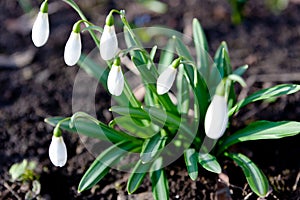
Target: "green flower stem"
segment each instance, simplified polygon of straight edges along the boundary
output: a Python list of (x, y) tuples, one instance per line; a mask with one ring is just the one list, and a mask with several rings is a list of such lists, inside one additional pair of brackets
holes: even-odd
[(60, 126), (62, 123), (71, 119), (72, 118), (69, 117), (65, 118), (58, 122), (53, 131), (53, 135), (56, 137), (58, 137), (62, 136), (62, 132), (60, 128)]
[[(87, 23), (88, 20), (87, 19), (76, 3), (72, 0), (63, 0), (64, 2), (68, 4), (78, 13), (82, 20), (85, 20), (85, 24), (88, 28), (90, 25), (91, 24)], [(95, 33), (93, 32), (95, 31), (89, 30), (89, 32), (92, 38), (97, 46), (98, 48), (100, 44), (100, 42)]]
[[(132, 92), (129, 87), (127, 81), (125, 81), (124, 92), (126, 96), (132, 105), (132, 106), (136, 107), (140, 107), (141, 105), (141, 103), (137, 100)], [(88, 20), (87, 19), (76, 3), (72, 0), (63, 0), (64, 2), (68, 4), (78, 13), (82, 20), (84, 20), (85, 24), (88, 27), (92, 25), (88, 23), (87, 24)], [(98, 48), (100, 47), (100, 42), (96, 35), (94, 31), (90, 30), (88, 30), (91, 36)], [(112, 10), (111, 12), (115, 12), (119, 14), (121, 14), (120, 12), (116, 10)]]
[[(141, 48), (142, 46), (140, 42), (136, 37), (136, 36), (133, 32), (126, 18), (124, 10), (121, 10), (120, 13), (121, 20), (123, 23), (126, 29), (129, 33), (134, 42), (136, 43), (138, 49), (139, 47), (141, 52), (141, 53), (147, 60), (145, 61), (144, 59), (144, 62), (148, 62), (149, 66), (150, 64), (150, 69), (155, 78), (159, 77), (158, 76), (158, 73), (156, 69), (154, 64), (148, 53), (145, 49)], [(161, 95), (155, 95), (155, 97), (159, 99), (157, 100), (169, 111), (175, 112), (177, 115), (176, 111), (173, 106), (169, 105), (171, 102), (171, 101), (167, 95), (159, 96)], [(156, 94), (156, 88), (154, 87), (150, 87), (149, 85), (149, 89), (155, 94)], [(143, 76), (143, 71), (140, 71), (142, 76), (146, 78), (148, 75), (144, 74)], [(157, 102), (156, 99), (154, 99), (152, 100)], [(145, 77), (144, 75), (145, 75), (147, 76)]]
[(81, 29), (80, 31), (80, 25), (83, 21), (86, 25), (87, 24), (90, 26), (94, 26), (92, 23), (86, 20), (80, 19), (82, 20), (77, 21), (73, 26), (73, 32), (78, 33), (80, 33)]

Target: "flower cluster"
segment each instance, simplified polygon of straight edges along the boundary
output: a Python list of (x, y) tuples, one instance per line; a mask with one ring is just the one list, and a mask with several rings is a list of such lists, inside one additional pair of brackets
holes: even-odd
[[(124, 87), (124, 79), (121, 67), (120, 59), (117, 55), (119, 50), (118, 47), (118, 42), (115, 30), (114, 24), (113, 11), (108, 14), (106, 21), (100, 40), (100, 55), (103, 60), (107, 61), (115, 59), (112, 66), (108, 76), (107, 83), (109, 92), (113, 95), (117, 96), (121, 95)], [(78, 20), (73, 26), (72, 31), (66, 43), (64, 51), (64, 60), (67, 66), (73, 66), (80, 60), (82, 46), (80, 33), (81, 31), (81, 23), (85, 23), (88, 27), (91, 23), (85, 20)], [(46, 0), (40, 5), (40, 10), (37, 16), (33, 25), (32, 32), (32, 40), (35, 46), (38, 47), (45, 45), (49, 37), (50, 27), (49, 29), (48, 6), (48, 0)], [(56, 166), (64, 166), (66, 162), (67, 158), (67, 153), (66, 148), (59, 126), (57, 126), (54, 131), (51, 144), (49, 150), (49, 156), (52, 163)]]
[[(119, 51), (117, 38), (115, 30), (113, 13), (119, 11), (112, 10), (106, 18), (105, 24), (99, 43), (99, 49), (101, 58), (106, 61), (111, 61), (113, 60), (111, 68), (107, 78), (107, 84), (108, 90), (112, 95), (119, 96), (122, 94), (124, 86), (124, 78), (121, 67), (121, 61), (118, 55)], [(211, 103), (208, 108), (205, 119), (205, 132), (208, 137), (212, 139), (218, 139), (224, 134), (228, 121), (228, 112), (223, 83), (221, 82), (217, 93), (213, 97)], [(86, 20), (78, 20), (73, 26), (72, 31), (66, 43), (64, 51), (64, 60), (67, 66), (74, 66), (80, 60), (82, 46), (80, 33), (81, 31), (81, 24), (83, 23), (87, 26), (93, 25)], [(49, 36), (48, 5), (48, 0), (45, 0), (40, 7), (40, 11), (33, 26), (32, 33), (32, 39), (34, 44), (38, 47), (42, 46), (46, 43)], [(179, 57), (172, 62), (159, 76), (156, 83), (156, 91), (158, 95), (163, 95), (168, 93), (174, 83), (177, 73), (177, 69), (183, 60), (183, 57)], [(55, 166), (61, 166), (65, 165), (67, 158), (67, 153), (60, 129), (59, 130), (59, 123), (54, 130), (54, 132), (49, 150), (49, 155), (50, 159)]]

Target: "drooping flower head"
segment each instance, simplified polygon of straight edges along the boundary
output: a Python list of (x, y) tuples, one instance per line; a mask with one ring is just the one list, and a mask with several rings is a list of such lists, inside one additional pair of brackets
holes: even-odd
[(169, 91), (173, 84), (177, 73), (177, 69), (180, 63), (181, 59), (181, 57), (176, 59), (172, 62), (172, 64), (167, 67), (160, 75), (157, 80), (157, 93), (160, 95), (167, 93)]
[(103, 60), (110, 60), (115, 57), (118, 51), (118, 42), (115, 30), (114, 23), (114, 19), (112, 13), (111, 13), (107, 16), (106, 20), (106, 24), (105, 24), (103, 32), (100, 39), (100, 54)]
[(80, 29), (80, 24), (82, 21), (80, 20), (74, 24), (72, 31), (68, 40), (65, 46), (64, 54), (64, 58), (65, 62), (68, 66), (72, 66), (76, 64), (80, 58), (82, 46), (81, 42)]
[(36, 47), (40, 47), (44, 45), (47, 41), (49, 36), (49, 28), (48, 9), (48, 0), (46, 0), (41, 4), (40, 9), (40, 10), (37, 16), (33, 25), (32, 32), (32, 40), (34, 44)]
[(114, 62), (109, 73), (107, 81), (107, 85), (109, 92), (113, 95), (117, 96), (121, 95), (122, 92), (124, 87), (124, 77), (121, 69), (120, 62), (120, 58), (116, 58)]
[(49, 157), (53, 165), (61, 167), (65, 165), (67, 160), (67, 150), (62, 136), (61, 131), (58, 127), (55, 127), (53, 137), (52, 135), (52, 140), (49, 149)]
[(208, 137), (212, 139), (217, 139), (221, 137), (224, 133), (226, 129), (228, 122), (228, 112), (227, 101), (225, 95), (225, 90), (223, 80), (218, 86), (216, 94), (214, 95), (212, 100), (207, 110), (204, 123), (205, 132)]

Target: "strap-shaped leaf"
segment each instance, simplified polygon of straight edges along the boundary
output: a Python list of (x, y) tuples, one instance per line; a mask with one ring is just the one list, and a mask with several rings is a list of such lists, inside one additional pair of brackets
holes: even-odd
[[(152, 129), (152, 126), (154, 126), (154, 124), (150, 124), (150, 122), (145, 120), (138, 121), (133, 118), (129, 116), (122, 116), (118, 117), (115, 117), (110, 124), (117, 125), (122, 129), (124, 130), (124, 129), (130, 133), (130, 135), (134, 135), (135, 137), (144, 138), (148, 138), (152, 136), (157, 133), (156, 129)], [(141, 123), (144, 121), (145, 121), (145, 123)]]
[(131, 173), (127, 183), (127, 190), (129, 194), (131, 194), (137, 190), (138, 188), (142, 183), (144, 179), (146, 174), (148, 173), (150, 168), (152, 164), (151, 162), (143, 164), (141, 160), (139, 160), (137, 164), (135, 166)]
[[(146, 119), (150, 116), (151, 119), (153, 123), (156, 123), (160, 125), (160, 126), (177, 127), (179, 126), (180, 129), (191, 137), (195, 137), (195, 133), (184, 121), (184, 120), (177, 116), (173, 114), (158, 108), (152, 107), (144, 107), (144, 111), (142, 108), (131, 108), (118, 106), (114, 106), (110, 108), (111, 111), (122, 115), (125, 115), (129, 113), (134, 113), (134, 116), (139, 119)], [(128, 109), (130, 110), (128, 113)]]
[(149, 115), (146, 111), (141, 108), (136, 108), (121, 106), (113, 106), (110, 108), (110, 112), (111, 111), (123, 116), (129, 116), (136, 119), (143, 119), (148, 120), (150, 121), (151, 119)]
[[(125, 140), (139, 143), (137, 139), (131, 136), (119, 131), (117, 131), (100, 122), (97, 124), (93, 122), (85, 120), (86, 119), (80, 119), (76, 120), (75, 126), (71, 128), (70, 125), (70, 120), (66, 120), (59, 125), (61, 129), (76, 133), (79, 133), (86, 136), (99, 139), (99, 140), (103, 140), (107, 141), (108, 140), (114, 143), (117, 143)], [(54, 126), (59, 122), (65, 118), (61, 117), (53, 117), (51, 118), (47, 118), (46, 117), (45, 122), (53, 126)]]
[(180, 38), (174, 36), (174, 37), (176, 44), (176, 50), (179, 55), (184, 57), (186, 59), (190, 61), (194, 61), (193, 57), (192, 57), (188, 48), (183, 42)]
[(216, 157), (210, 154), (206, 153), (199, 153), (198, 156), (198, 160), (202, 167), (211, 172), (217, 173), (217, 174), (221, 173), (222, 169), (221, 171), (221, 167), (220, 165), (216, 159)]
[(162, 158), (157, 158), (159, 159), (156, 159), (152, 166), (150, 175), (152, 186), (152, 190), (153, 196), (155, 200), (168, 200), (169, 198), (169, 188), (167, 178), (166, 179), (165, 171), (162, 169), (161, 168), (163, 164), (163, 162)]
[(282, 121), (278, 122), (262, 121), (257, 121), (250, 124), (246, 127), (227, 137), (220, 141), (220, 145), (219, 147), (218, 154), (222, 153), (224, 151), (229, 147), (234, 144), (241, 142), (252, 140), (271, 139), (277, 139), (296, 135), (300, 133), (300, 122), (292, 121)]
[(193, 35), (196, 52), (197, 58), (197, 68), (200, 69), (201, 73), (207, 78), (210, 73), (210, 68), (208, 60), (208, 45), (206, 37), (202, 28), (198, 20), (194, 18), (193, 21)]
[(175, 46), (175, 41), (172, 37), (171, 39), (169, 39), (167, 44), (165, 48), (161, 50), (161, 53), (158, 68), (158, 72), (161, 73), (171, 64), (174, 58)]
[(155, 57), (157, 49), (158, 48), (156, 44), (154, 47), (153, 45), (153, 48), (151, 50), (149, 55), (151, 60), (153, 61)]
[(184, 157), (187, 168), (188, 173), (190, 177), (192, 180), (196, 180), (198, 176), (198, 153), (194, 150), (196, 149), (191, 148), (190, 149), (186, 149), (184, 152)]
[(226, 77), (227, 76), (232, 73), (232, 68), (230, 62), (228, 51), (228, 48), (226, 42), (223, 41), (220, 45), (216, 52), (214, 57), (214, 61), (220, 73), (222, 78)]
[(147, 163), (153, 161), (153, 159), (159, 155), (160, 151), (165, 145), (167, 138), (166, 136), (161, 136), (160, 133), (157, 133), (157, 134), (148, 139), (146, 139), (143, 145), (142, 151), (140, 155), (140, 160), (141, 158), (142, 163)]
[(242, 169), (246, 177), (248, 183), (253, 192), (257, 194), (257, 195), (261, 197), (265, 197), (267, 194), (269, 190), (269, 186), (268, 181), (265, 175), (249, 158), (242, 154), (237, 154), (225, 153), (225, 155), (233, 159)]
[(281, 84), (265, 89), (263, 89), (254, 93), (253, 94), (238, 102), (229, 112), (229, 114), (230, 116), (241, 109), (243, 107), (250, 103), (261, 100), (277, 97), (284, 95), (287, 95), (295, 93), (299, 91), (300, 89), (300, 85), (296, 84)]
[(189, 110), (190, 99), (190, 95), (189, 84), (187, 80), (187, 78), (184, 73), (184, 70), (183, 65), (180, 65), (178, 70), (177, 81), (177, 103), (178, 101), (177, 105), (179, 113), (187, 115)]
[(201, 75), (198, 70), (190, 65), (186, 64), (184, 64), (184, 69), (187, 76), (193, 92), (196, 98), (194, 102), (194, 114), (195, 124), (198, 125), (199, 121), (203, 123), (205, 115), (209, 104), (210, 95), (206, 82)]
[(248, 67), (247, 63), (246, 65), (243, 65), (239, 67), (235, 70), (234, 69), (233, 74), (235, 74), (239, 76), (241, 76), (245, 73), (248, 68)]
[(86, 172), (82, 178), (80, 182), (78, 187), (78, 191), (81, 192), (88, 189), (92, 187), (96, 184), (108, 173), (110, 165), (114, 164), (117, 161), (123, 156), (137, 147), (134, 143), (126, 141), (125, 142), (121, 142), (115, 145), (114, 145), (107, 149), (99, 155)]

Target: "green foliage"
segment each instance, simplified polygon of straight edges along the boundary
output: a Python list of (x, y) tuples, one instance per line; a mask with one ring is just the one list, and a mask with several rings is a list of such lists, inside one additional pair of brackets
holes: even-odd
[[(262, 121), (253, 122), (246, 127), (231, 135), (225, 134), (218, 142), (214, 141), (208, 146), (206, 142), (213, 139), (208, 138), (205, 133), (205, 117), (214, 95), (219, 95), (216, 90), (220, 91), (220, 86), (224, 91), (224, 98), (227, 102), (228, 116), (234, 118), (236, 113), (246, 105), (261, 100), (273, 100), (283, 95), (292, 94), (300, 90), (300, 85), (294, 84), (283, 84), (260, 90), (237, 102), (236, 93), (234, 89), (234, 84), (239, 83), (245, 88), (246, 84), (242, 77), (249, 65), (244, 65), (234, 70), (231, 65), (228, 47), (225, 41), (221, 43), (214, 56), (213, 61), (208, 54), (208, 45), (204, 31), (197, 19), (193, 19), (193, 37), (196, 53), (196, 59), (192, 56), (191, 52), (178, 33), (170, 36), (165, 47), (160, 51), (159, 66), (154, 65), (154, 61), (159, 55), (158, 46), (154, 45), (149, 53), (145, 48), (127, 21), (124, 11), (111, 10), (112, 12), (120, 15), (124, 31), (124, 39), (127, 47), (115, 56), (130, 56), (132, 62), (136, 67), (140, 75), (141, 81), (145, 90), (144, 101), (139, 101), (126, 81), (122, 95), (113, 97), (118, 104), (109, 109), (115, 116), (108, 125), (83, 112), (74, 113), (70, 118), (57, 117), (47, 118), (46, 122), (63, 130), (81, 134), (90, 137), (111, 142), (111, 146), (101, 153), (91, 165), (82, 178), (78, 188), (79, 192), (89, 189), (99, 182), (103, 177), (107, 175), (111, 166), (117, 163), (128, 154), (135, 153), (139, 155), (135, 163), (130, 163), (133, 167), (127, 185), (127, 191), (131, 194), (141, 185), (148, 172), (150, 176), (154, 199), (169, 199), (169, 192), (167, 179), (164, 168), (170, 158), (179, 152), (183, 153), (188, 173), (192, 180), (196, 180), (198, 176), (198, 165), (211, 172), (218, 174), (222, 172), (222, 168), (216, 157), (224, 155), (234, 160), (242, 169), (251, 188), (258, 196), (263, 197), (267, 194), (269, 188), (267, 179), (260, 169), (246, 156), (229, 152), (229, 147), (237, 143), (251, 140), (270, 139), (275, 139), (292, 136), (299, 134), (300, 127), (299, 122), (291, 121), (276, 122)], [(177, 72), (176, 79), (176, 85), (177, 93), (173, 100), (168, 93), (159, 96), (157, 89), (157, 79), (170, 65), (178, 55), (179, 65), (173, 68)], [(86, 56), (82, 56), (78, 64), (82, 69), (95, 78), (107, 89), (108, 68), (101, 66)], [(22, 176), (25, 163), (14, 168), (13, 176), (15, 180)], [(89, 26), (85, 30), (89, 31), (97, 47), (99, 42), (95, 35), (94, 30), (103, 30), (96, 26)], [(63, 0), (75, 9), (82, 19), (87, 20), (73, 0)], [(245, 1), (229, 1), (238, 9)], [(147, 4), (157, 5), (157, 1), (140, 1)], [(113, 61), (108, 61), (107, 66), (111, 67)], [(237, 17), (234, 21), (239, 22), (242, 17)]]
[(13, 164), (9, 169), (9, 173), (11, 177), (11, 181), (14, 182), (21, 182), (21, 184), (25, 189), (27, 185), (31, 185), (25, 195), (25, 200), (29, 200), (41, 198), (39, 194), (40, 194), (41, 189), (41, 185), (39, 181), (39, 176), (35, 171), (37, 164), (35, 161), (29, 161), (25, 159), (22, 162)]
[(11, 181), (13, 182), (18, 181), (32, 181), (38, 179), (39, 177), (34, 171), (34, 170), (36, 167), (37, 163), (33, 161), (28, 162), (25, 158), (21, 163), (16, 163), (11, 166), (9, 170), (9, 173), (11, 177)]

